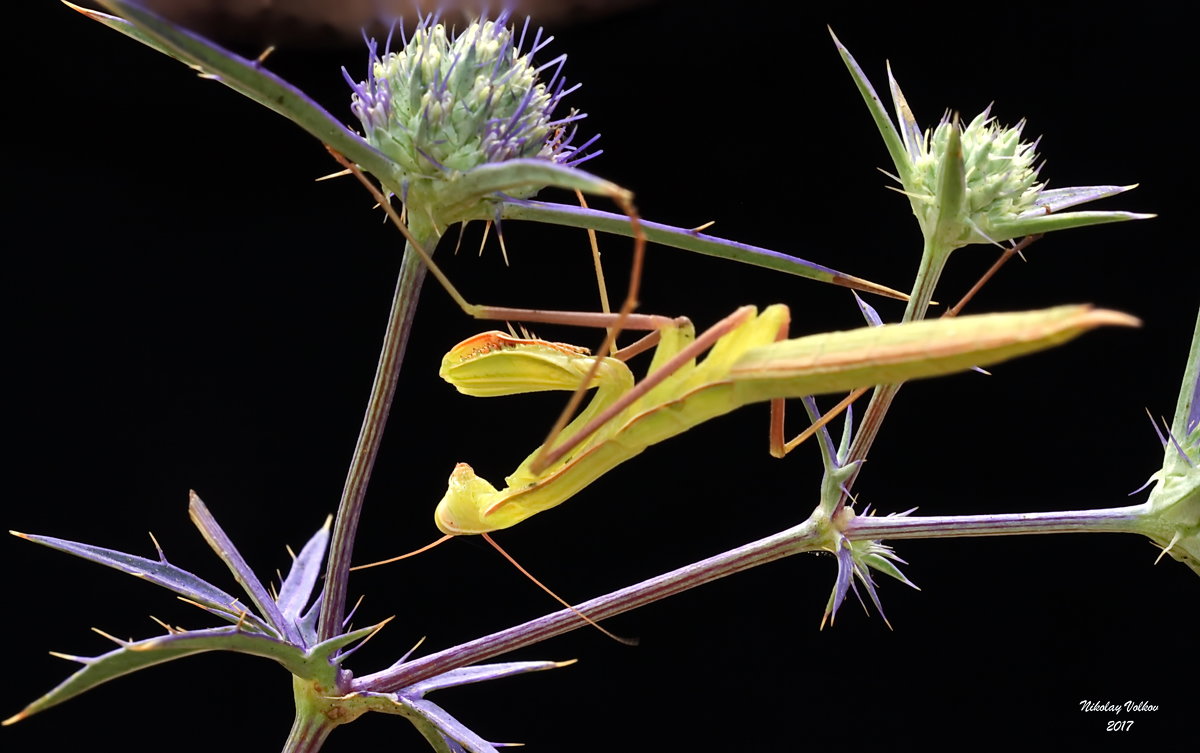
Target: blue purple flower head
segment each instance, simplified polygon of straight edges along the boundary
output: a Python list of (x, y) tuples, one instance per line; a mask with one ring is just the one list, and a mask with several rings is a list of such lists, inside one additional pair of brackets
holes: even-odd
[[(510, 12), (502, 12), (493, 21), (484, 17), (470, 23), (457, 35), (440, 21), (440, 13), (422, 16), (409, 34), (401, 23), (394, 25), (380, 56), (376, 40), (367, 40), (370, 58), (367, 79), (358, 83), (343, 71), (353, 90), (351, 109), (361, 122), (367, 142), (400, 165), (408, 181), (447, 179), (481, 165), (517, 159), (538, 158), (569, 166), (579, 163), (599, 153), (582, 154), (596, 139), (574, 146), (575, 123), (586, 116), (574, 110), (557, 119), (554, 114), (562, 99), (579, 86), (567, 86), (562, 71), (566, 56), (562, 54), (536, 67), (531, 58), (553, 40), (538, 29), (531, 31), (528, 18), (519, 30), (509, 27)], [(398, 30), (401, 49), (391, 51)], [(548, 80), (538, 80), (541, 74), (548, 72)]]

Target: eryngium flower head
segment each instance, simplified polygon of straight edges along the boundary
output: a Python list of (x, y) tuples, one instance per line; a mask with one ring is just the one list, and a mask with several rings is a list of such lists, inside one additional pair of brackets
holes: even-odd
[(938, 191), (942, 169), (959, 169), (947, 151), (960, 149), (965, 191), (960, 222), (954, 224), (955, 236), (943, 240), (956, 245), (995, 241), (998, 225), (1016, 219), (1035, 206), (1043, 187), (1037, 180), (1035, 144), (1021, 141), (1022, 121), (1012, 128), (1003, 127), (990, 117), (990, 107), (977, 116), (954, 138), (960, 125), (945, 117), (932, 132), (926, 131), (913, 160), (913, 168), (904, 190), (912, 199), (923, 230), (931, 230), (938, 219), (940, 205)]
[(1060, 211), (1086, 202), (1118, 194), (1134, 187), (1109, 185), (1046, 189), (1037, 177), (1035, 145), (1021, 141), (1022, 123), (1011, 129), (998, 125), (985, 110), (963, 129), (957, 118), (944, 119), (933, 132), (922, 131), (888, 66), (889, 86), (896, 116), (894, 121), (887, 113), (880, 98), (855, 60), (835, 36), (834, 41), (887, 146), (902, 192), (908, 196), (927, 242), (943, 254), (972, 243), (995, 243), (1050, 231), (1154, 216), (1120, 211)]
[[(358, 84), (345, 74), (354, 91), (351, 108), (363, 125), (367, 141), (397, 163), (410, 183), (419, 178), (440, 179), (484, 164), (522, 158), (542, 158), (567, 165), (582, 161), (580, 149), (570, 146), (569, 125), (585, 116), (574, 111), (556, 121), (552, 114), (562, 98), (577, 87), (566, 88), (561, 73), (565, 54), (535, 68), (531, 57), (551, 41), (538, 29), (533, 35), (528, 51), (523, 50), (530, 24), (526, 21), (519, 33), (507, 26), (507, 11), (495, 19), (472, 21), (457, 37), (432, 15), (421, 19), (409, 37), (400, 26), (403, 49), (390, 53), (391, 37), (381, 58), (374, 40), (369, 40), (370, 64), (367, 80)], [(546, 83), (539, 81), (539, 73), (552, 67), (554, 72)]]

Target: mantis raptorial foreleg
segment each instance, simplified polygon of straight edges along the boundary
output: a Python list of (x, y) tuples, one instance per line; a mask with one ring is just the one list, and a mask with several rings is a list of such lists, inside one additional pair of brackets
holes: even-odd
[[(335, 150), (327, 147), (334, 158), (368, 190), (438, 281), (464, 312), (475, 318), (494, 320), (515, 320), (567, 324), (607, 328), (607, 334), (597, 352), (603, 354), (611, 352), (618, 335), (623, 328), (651, 331), (650, 335), (624, 352), (626, 358), (653, 345), (663, 327), (677, 324), (677, 320), (655, 315), (635, 314), (640, 287), (646, 241), (640, 226), (640, 218), (628, 192), (615, 190), (610, 196), (628, 216), (633, 229), (634, 251), (626, 297), (617, 314), (571, 311), (549, 311), (473, 304), (467, 301), (433, 260), (431, 255), (413, 235), (384, 194), (362, 172), (358, 167)], [(549, 433), (544, 447), (549, 445), (561, 432), (580, 405), (595, 372), (593, 370), (573, 394)], [(594, 251), (596, 259), (598, 264), (598, 251)]]
[[(482, 319), (556, 323), (607, 328), (607, 335), (597, 352), (602, 355), (610, 353), (623, 361), (657, 344), (664, 328), (690, 326), (686, 319), (633, 313), (639, 293), (646, 239), (640, 228), (640, 219), (627, 194), (615, 193), (611, 196), (626, 213), (634, 230), (635, 245), (628, 290), (619, 312), (614, 314), (608, 311), (608, 303), (595, 232), (588, 230), (604, 312), (552, 311), (481, 305), (468, 302), (434, 261), (429, 253), (412, 234), (384, 194), (351, 162), (334, 150), (329, 149), (335, 159), (369, 191), (446, 291), (469, 316)], [(574, 390), (570, 399), (552, 427), (533, 466), (536, 471), (543, 471), (593, 431), (593, 426), (556, 447), (555, 442), (576, 412), (595, 377), (600, 360), (595, 360), (591, 369)], [(790, 441), (784, 441), (784, 406), (783, 399), (772, 401), (770, 429), (771, 454), (781, 458), (839, 414), (864, 392), (865, 388), (855, 392), (812, 426)], [(619, 351), (613, 351), (617, 335), (624, 328), (650, 331), (648, 335)], [(712, 328), (710, 345), (729, 328), (726, 322)], [(787, 337), (787, 322), (783, 321), (778, 334), (779, 340)], [(639, 398), (642, 393), (635, 390), (626, 399), (631, 402)], [(576, 187), (575, 192), (581, 204), (587, 207), (582, 192)], [(694, 353), (704, 352), (705, 347), (694, 347)], [(653, 387), (653, 380), (645, 389)]]

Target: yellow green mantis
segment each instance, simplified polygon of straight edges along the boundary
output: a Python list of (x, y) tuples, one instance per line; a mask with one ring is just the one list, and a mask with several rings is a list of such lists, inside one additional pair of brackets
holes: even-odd
[(739, 309), (696, 338), (689, 322), (659, 329), (659, 343), (645, 378), (635, 385), (630, 369), (618, 358), (591, 356), (572, 346), (487, 332), (460, 343), (444, 358), (440, 374), (465, 395), (490, 396), (545, 390), (576, 390), (598, 361), (601, 365), (589, 384), (597, 389), (591, 403), (564, 429), (565, 440), (538, 447), (506, 480), (506, 488), (498, 490), (462, 462), (456, 466), (435, 515), (436, 524), (446, 535), (478, 534), (508, 528), (537, 513), (561, 504), (600, 476), (648, 447), (749, 403), (772, 401), (771, 446), (773, 455), (784, 454), (782, 399), (847, 391), (872, 385), (941, 375), (995, 363), (1059, 344), (1102, 325), (1136, 326), (1137, 319), (1122, 313), (1079, 305), (1027, 312), (967, 316), (824, 333), (796, 339), (781, 339), (788, 323), (788, 307), (776, 304), (758, 313), (752, 306)]
[[(499, 491), (464, 463), (457, 464), (435, 513), (436, 526), (446, 535), (484, 534), (512, 526), (535, 514), (561, 504), (603, 474), (653, 445), (749, 403), (772, 402), (770, 445), (773, 455), (782, 456), (811, 431), (784, 443), (783, 399), (864, 389), (873, 385), (941, 375), (992, 364), (1057, 345), (1101, 325), (1137, 326), (1137, 319), (1122, 313), (1079, 305), (1027, 312), (967, 316), (870, 327), (786, 340), (790, 316), (788, 306), (775, 304), (759, 312), (752, 306), (741, 307), (698, 336), (688, 319), (626, 313), (610, 314), (535, 311), (476, 306), (465, 301), (418, 244), (414, 244), (443, 286), (472, 316), (551, 321), (610, 327), (604, 353), (620, 326), (653, 330), (652, 335), (612, 356), (596, 355), (572, 345), (490, 331), (461, 341), (443, 359), (440, 375), (464, 394), (485, 397), (551, 390), (582, 392), (595, 388), (594, 398), (571, 420), (575, 406), (570, 404), (548, 440), (521, 463)], [(623, 360), (653, 345), (658, 343), (645, 377), (637, 383)], [(374, 195), (403, 233), (405, 228), (381, 193), (347, 161), (341, 161)]]
[[(461, 341), (443, 359), (440, 375), (464, 394), (487, 397), (548, 390), (573, 391), (573, 397), (546, 442), (525, 459), (499, 489), (477, 475), (467, 463), (456, 464), (434, 518), (444, 537), (416, 551), (354, 569), (389, 563), (427, 550), (454, 536), (480, 534), (524, 574), (566, 606), (572, 607), (527, 572), (487, 535), (566, 501), (597, 478), (652, 445), (750, 403), (771, 401), (770, 447), (773, 455), (784, 455), (872, 385), (901, 382), (985, 366), (1057, 345), (1100, 325), (1137, 326), (1138, 320), (1125, 314), (1081, 305), (1026, 312), (980, 315), (868, 327), (787, 340), (790, 312), (786, 305), (774, 304), (760, 312), (750, 305), (740, 308), (697, 336), (689, 319), (632, 314), (644, 241), (634, 211), (628, 208), (636, 242), (630, 291), (620, 313), (551, 312), (478, 306), (466, 301), (409, 232), (384, 195), (336, 151), (333, 155), (367, 187), (450, 295), (473, 317), (560, 322), (610, 328), (597, 356), (572, 345), (490, 331)], [(784, 399), (848, 391), (856, 391), (798, 438), (784, 442)], [(615, 354), (607, 355), (620, 328), (651, 330), (651, 335)], [(645, 377), (638, 383), (623, 360), (657, 344)], [(597, 391), (587, 406), (571, 419), (587, 389)]]

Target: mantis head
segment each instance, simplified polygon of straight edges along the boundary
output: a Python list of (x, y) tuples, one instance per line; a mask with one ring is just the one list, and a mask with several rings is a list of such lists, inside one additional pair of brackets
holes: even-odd
[(467, 535), (483, 533), (505, 526), (483, 521), (486, 511), (499, 493), (489, 482), (477, 476), (470, 465), (458, 462), (450, 476), (447, 491), (435, 510), (435, 524), (444, 533), (454, 535)]

